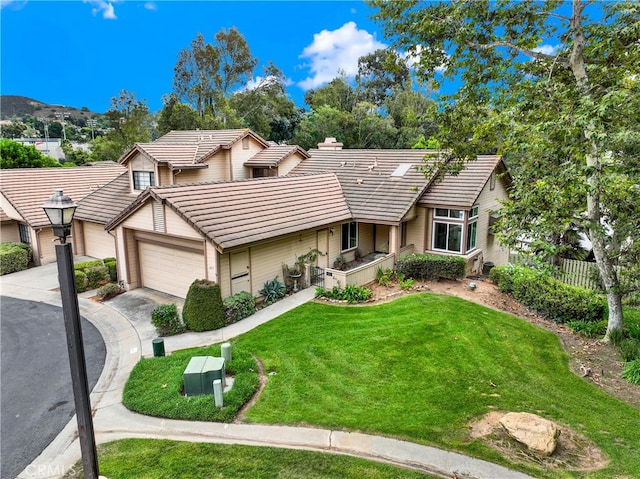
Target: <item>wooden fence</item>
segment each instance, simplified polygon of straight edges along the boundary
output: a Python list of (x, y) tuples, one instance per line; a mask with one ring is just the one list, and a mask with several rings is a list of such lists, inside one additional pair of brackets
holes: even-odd
[[(595, 263), (584, 261), (565, 259), (560, 259), (559, 271), (553, 274), (555, 278), (568, 284), (594, 290), (599, 289), (597, 284), (598, 272)], [(526, 255), (511, 254), (509, 260), (513, 264), (520, 264), (524, 265), (531, 264), (531, 257)]]

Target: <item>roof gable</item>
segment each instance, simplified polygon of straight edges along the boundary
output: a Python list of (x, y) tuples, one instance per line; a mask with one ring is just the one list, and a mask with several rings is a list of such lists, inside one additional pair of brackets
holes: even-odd
[(351, 214), (335, 174), (327, 174), (264, 178), (229, 182), (207, 183), (150, 188), (108, 225), (107, 229), (113, 229), (149, 201), (154, 199), (163, 202), (197, 230), (212, 241), (221, 251), (227, 249), (270, 239), (351, 219)]
[(26, 222), (34, 228), (50, 226), (50, 223), (42, 207), (48, 198), (59, 188), (75, 202), (79, 202), (88, 195), (116, 178), (126, 171), (122, 166), (109, 162), (99, 163), (72, 168), (56, 168), (16, 169), (2, 170), (0, 177), (0, 189), (5, 197)]
[(501, 156), (491, 155), (479, 155), (476, 160), (465, 163), (465, 167), (457, 176), (446, 174), (442, 181), (434, 182), (422, 196), (418, 202), (420, 206), (430, 207), (439, 206), (453, 206), (463, 208), (472, 208), (494, 170), (500, 165), (506, 170)]

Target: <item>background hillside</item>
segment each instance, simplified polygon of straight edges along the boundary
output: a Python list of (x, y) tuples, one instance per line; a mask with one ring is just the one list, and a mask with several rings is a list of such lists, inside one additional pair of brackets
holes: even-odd
[(56, 119), (56, 113), (68, 114), (68, 117), (89, 119), (101, 116), (99, 113), (92, 112), (85, 107), (79, 108), (60, 105), (53, 105), (44, 103), (34, 99), (22, 96), (8, 95), (0, 95), (0, 119), (7, 120), (17, 118), (21, 119), (27, 116), (36, 116), (51, 119)]

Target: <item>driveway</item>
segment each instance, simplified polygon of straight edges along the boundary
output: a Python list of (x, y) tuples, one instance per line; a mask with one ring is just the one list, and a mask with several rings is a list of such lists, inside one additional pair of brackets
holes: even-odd
[[(0, 417), (2, 425), (0, 435), (2, 464), (0, 474), (3, 479), (13, 479), (39, 455), (60, 432), (73, 416), (75, 411), (62, 309), (45, 303), (1, 296), (0, 301), (1, 329), (1, 368)], [(90, 390), (94, 387), (103, 369), (106, 353), (105, 345), (101, 335), (93, 325), (83, 318), (82, 325)]]

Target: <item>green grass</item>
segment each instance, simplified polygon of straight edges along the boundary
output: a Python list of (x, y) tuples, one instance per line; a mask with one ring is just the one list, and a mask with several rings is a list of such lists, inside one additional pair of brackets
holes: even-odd
[[(522, 470), (538, 477), (640, 478), (640, 411), (612, 397), (569, 371), (565, 355), (555, 335), (519, 319), (454, 297), (424, 293), (373, 306), (355, 307), (308, 303), (242, 336), (232, 343), (235, 349), (249, 352), (262, 360), (267, 373), (272, 373), (259, 400), (248, 412), (246, 422), (304, 425), (385, 435), (461, 452)], [(590, 472), (553, 471), (513, 464), (480, 442), (468, 440), (468, 422), (492, 410), (524, 411), (534, 413), (568, 426), (595, 442), (611, 460), (604, 470)], [(175, 381), (180, 384), (182, 370), (168, 371), (155, 359), (142, 362), (158, 366), (140, 376), (150, 396), (157, 395), (153, 385)], [(206, 354), (202, 348), (180, 353), (186, 356)], [(188, 403), (175, 411), (191, 408)]]
[(192, 356), (220, 356), (220, 345), (214, 345), (208, 347), (184, 350), (175, 352), (169, 356), (141, 360), (134, 368), (125, 386), (123, 394), (123, 404), (131, 410), (153, 416), (178, 419), (229, 422), (233, 420), (239, 410), (255, 393), (259, 385), (256, 362), (251, 355), (236, 348), (232, 348), (232, 361), (225, 365), (227, 374), (235, 376), (233, 387), (224, 394), (224, 408), (217, 408), (210, 395), (186, 397), (182, 395), (183, 383), (183, 374)]
[[(126, 439), (103, 444), (98, 447), (100, 474), (111, 479), (203, 479), (270, 479), (274, 478), (289, 479), (319, 479), (323, 478), (366, 479), (424, 478), (429, 476), (405, 469), (352, 457), (314, 452), (250, 446), (179, 442), (166, 440)], [(73, 474), (66, 477), (78, 477), (82, 467), (79, 462), (72, 470)]]
[(420, 293), (377, 306), (354, 307), (309, 303), (239, 338), (236, 346), (250, 351), (263, 361), (266, 371), (273, 372), (260, 399), (247, 415), (247, 421), (259, 423), (308, 424), (335, 429), (345, 429), (385, 435), (459, 451), (514, 467), (478, 441), (468, 441), (466, 424), (493, 409), (531, 412), (572, 427), (596, 443), (612, 461), (606, 469), (589, 473), (544, 471), (527, 467), (526, 471), (541, 477), (640, 477), (640, 411), (606, 394), (569, 371), (566, 357), (556, 336), (517, 318), (453, 297)]

